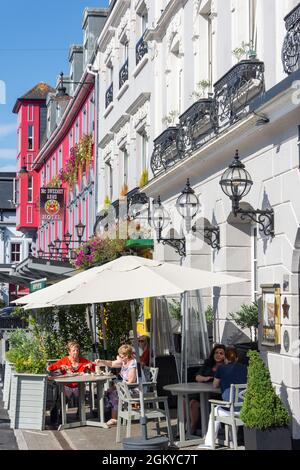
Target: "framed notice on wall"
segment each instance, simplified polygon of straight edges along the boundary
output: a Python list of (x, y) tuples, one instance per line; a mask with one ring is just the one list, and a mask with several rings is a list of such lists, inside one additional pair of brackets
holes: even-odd
[(280, 285), (276, 284), (271, 285), (261, 285), (262, 291), (262, 300), (261, 304), (262, 308), (262, 316), (261, 320), (262, 324), (262, 333), (261, 344), (267, 346), (274, 347), (280, 345), (281, 339), (281, 298)]

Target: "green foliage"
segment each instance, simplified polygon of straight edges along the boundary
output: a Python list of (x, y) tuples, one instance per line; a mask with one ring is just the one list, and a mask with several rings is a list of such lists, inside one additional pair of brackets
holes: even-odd
[(110, 199), (108, 195), (106, 195), (104, 199), (103, 207), (106, 211), (108, 209), (111, 203)]
[(175, 121), (179, 114), (180, 113), (176, 110), (172, 110), (167, 114), (169, 115), (164, 116), (162, 120), (162, 123), (168, 126), (173, 126), (175, 125)]
[[(105, 328), (107, 347), (107, 357), (113, 359), (117, 356), (117, 351), (122, 341), (129, 337), (129, 332), (132, 328), (130, 302), (128, 301), (122, 301), (118, 302), (105, 303), (104, 316)], [(104, 346), (103, 335), (100, 339), (100, 357), (103, 357)], [(98, 327), (101, 332), (102, 330), (100, 312), (98, 314)], [(137, 319), (139, 310), (138, 302), (135, 302), (136, 319)]]
[(252, 40), (248, 43), (247, 43), (243, 41), (242, 42), (240, 46), (235, 48), (232, 52), (232, 53), (236, 58), (238, 62), (243, 58), (241, 57), (252, 58), (256, 58), (256, 52), (254, 49), (254, 45)]
[(196, 85), (196, 90), (193, 91), (191, 95), (191, 96), (196, 98), (197, 99), (203, 98), (205, 94), (207, 89), (210, 87), (211, 83), (209, 80), (207, 80), (203, 79), (205, 80), (200, 80)]
[(209, 304), (205, 311), (205, 316), (207, 324), (213, 324), (215, 317), (214, 310), (213, 312), (213, 307), (210, 305)]
[(174, 319), (178, 321), (181, 321), (181, 302), (175, 299), (171, 299), (173, 300), (169, 302), (169, 310), (170, 316)]
[(10, 349), (6, 354), (7, 359), (14, 364), (16, 372), (23, 373), (41, 374), (46, 372), (46, 367), (47, 355), (43, 343), (41, 339), (30, 335), (23, 329), (17, 329), (11, 333), (9, 338), (10, 342)]
[(282, 403), (280, 398), (276, 393), (271, 381), (269, 371), (265, 365), (257, 351), (248, 351), (249, 362), (247, 387), (244, 402), (241, 411), (241, 418), (247, 428), (256, 428), (261, 430), (273, 427), (287, 426), (289, 423), (289, 416), (288, 412)]
[(250, 336), (255, 342), (257, 339), (258, 317), (258, 306), (257, 302), (252, 302), (252, 304), (250, 305), (243, 304), (238, 312), (233, 313), (229, 313), (228, 319), (235, 321), (237, 325), (243, 329), (248, 328), (250, 329)]
[(5, 303), (3, 299), (1, 297), (0, 300), (0, 308), (1, 308), (5, 307)]
[(90, 332), (86, 320), (86, 305), (71, 305), (67, 307), (39, 309), (36, 315), (28, 317), (32, 335), (40, 341), (46, 353), (47, 359), (55, 359), (66, 355), (67, 351), (67, 342), (71, 340), (77, 340), (81, 348), (81, 355), (85, 352), (90, 352), (92, 347), (92, 341)]
[(144, 169), (141, 174), (139, 182), (139, 187), (141, 188), (147, 184), (149, 179), (149, 174), (147, 169)]

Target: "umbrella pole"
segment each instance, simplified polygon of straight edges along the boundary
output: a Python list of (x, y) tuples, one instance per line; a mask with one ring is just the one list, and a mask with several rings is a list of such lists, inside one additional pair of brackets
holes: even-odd
[(131, 313), (131, 317), (133, 329), (134, 339), (134, 345), (136, 356), (137, 365), (138, 379), (139, 388), (140, 408), (140, 423), (141, 427), (142, 437), (145, 441), (147, 438), (147, 419), (145, 415), (144, 398), (143, 382), (142, 375), (142, 371), (140, 362), (140, 358), (138, 345), (137, 332), (136, 318), (135, 311), (135, 305), (133, 301), (130, 302)]
[(104, 304), (101, 304), (100, 307), (101, 326), (102, 330), (103, 340), (104, 358), (105, 359), (107, 359), (107, 346), (106, 329), (104, 315)]

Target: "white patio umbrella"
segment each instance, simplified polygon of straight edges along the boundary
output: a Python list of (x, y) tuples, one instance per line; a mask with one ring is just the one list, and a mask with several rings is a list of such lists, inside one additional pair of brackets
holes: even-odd
[[(92, 268), (51, 286), (19, 299), (16, 303), (21, 304), (26, 304), (25, 309), (43, 308), (47, 307), (77, 304), (88, 304), (137, 299), (147, 297), (155, 297), (178, 294), (199, 289), (247, 281), (247, 279), (185, 267), (177, 265), (135, 256), (124, 256), (100, 266)], [(142, 378), (138, 354), (137, 352), (140, 397), (141, 417), (143, 443), (147, 438), (147, 434), (143, 394)], [(134, 304), (131, 302), (131, 310), (134, 329), (135, 348), (138, 352), (138, 348), (135, 319)]]
[(26, 304), (25, 309), (40, 308), (63, 305), (100, 303), (125, 300), (130, 300), (147, 297), (156, 297), (179, 294), (187, 291), (248, 281), (245, 279), (220, 273), (215, 273), (135, 256), (124, 256), (100, 266), (89, 269), (41, 290), (18, 299), (15, 303)]

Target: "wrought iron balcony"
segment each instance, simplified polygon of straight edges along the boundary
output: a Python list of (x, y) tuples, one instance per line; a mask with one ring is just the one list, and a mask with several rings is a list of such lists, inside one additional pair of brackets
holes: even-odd
[(107, 90), (105, 96), (105, 108), (106, 106), (106, 109), (113, 100), (113, 81)]
[(148, 47), (147, 43), (144, 39), (144, 33), (137, 43), (136, 46), (136, 66), (141, 61), (144, 56), (148, 51)]
[(168, 128), (154, 140), (154, 149), (151, 158), (151, 168), (155, 176), (165, 170), (174, 165), (180, 158), (177, 147), (178, 127), (173, 126)]
[(215, 103), (213, 98), (206, 98), (204, 99), (200, 99), (187, 109), (179, 118), (180, 122), (177, 141), (178, 152), (183, 155), (194, 150), (202, 145), (213, 136), (214, 132), (216, 132), (217, 118), (215, 111)]
[(282, 49), (282, 61), (284, 70), (288, 75), (295, 71), (300, 67), (300, 2), (284, 19), (287, 32), (284, 41)]
[(119, 72), (119, 88), (121, 88), (128, 79), (128, 57), (125, 62), (121, 68)]
[(241, 61), (230, 69), (223, 77), (214, 84), (215, 99), (216, 105), (216, 112), (218, 116), (218, 127), (220, 131), (225, 127), (231, 125), (236, 121), (248, 113), (248, 105), (250, 101), (264, 91), (264, 63), (256, 59)]

